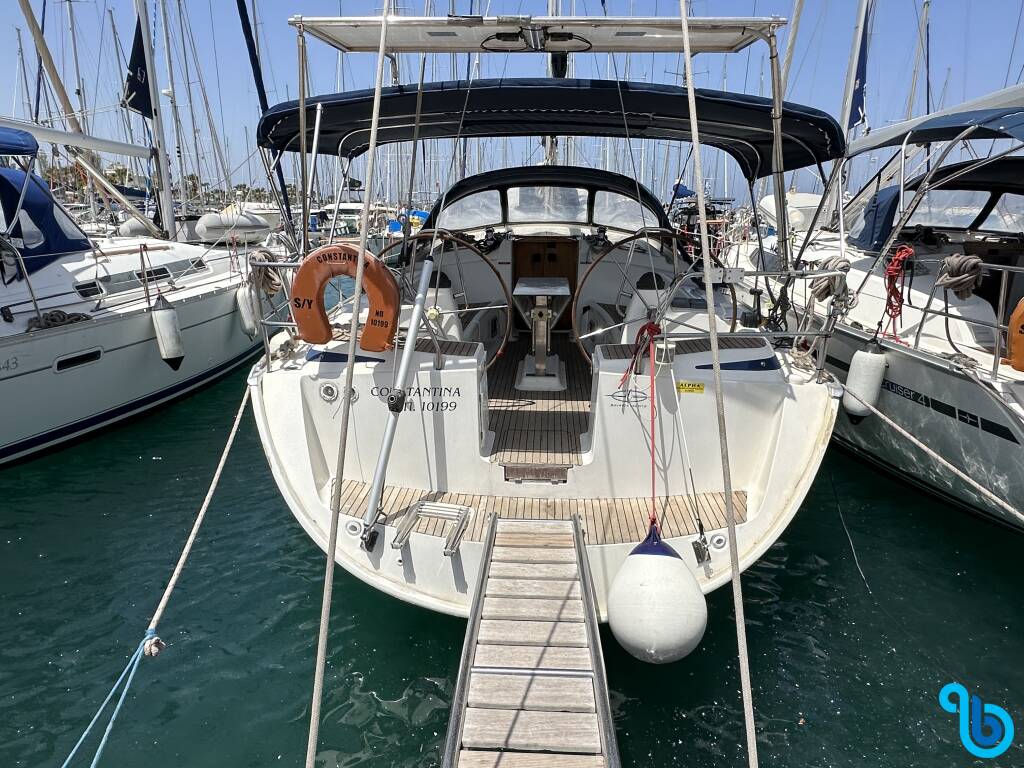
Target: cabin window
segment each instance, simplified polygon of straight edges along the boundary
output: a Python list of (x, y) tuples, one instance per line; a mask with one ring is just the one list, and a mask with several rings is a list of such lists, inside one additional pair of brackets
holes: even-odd
[(508, 222), (540, 222), (547, 221), (577, 223), (587, 223), (588, 190), (584, 189), (553, 186), (526, 186), (508, 188)]
[(149, 282), (167, 279), (171, 277), (170, 271), (164, 266), (147, 269), (144, 273), (136, 270), (135, 275), (140, 282)]
[(1009, 193), (1005, 193), (1000, 198), (993, 209), (981, 225), (979, 229), (999, 232), (1016, 233), (1024, 232), (1024, 195)]
[(476, 229), (501, 223), (502, 219), (501, 199), (498, 190), (485, 190), (460, 199), (445, 207), (439, 216), (438, 227), (450, 230), (459, 230)]
[(91, 298), (102, 294), (103, 290), (98, 281), (94, 280), (87, 282), (79, 283), (75, 284), (75, 289), (82, 298)]
[(27, 249), (34, 249), (44, 244), (45, 238), (42, 232), (31, 218), (26, 210), (23, 209), (19, 212), (18, 219), (23, 247)]
[(63, 357), (55, 361), (55, 368), (56, 372), (62, 372), (69, 369), (97, 361), (102, 357), (102, 350), (98, 348), (92, 350)]
[[(939, 188), (927, 192), (908, 221), (907, 226), (923, 225), (942, 228), (965, 229), (973, 223), (989, 200), (991, 192), (944, 189)], [(906, 202), (909, 206), (909, 195)]]
[(605, 191), (597, 191), (594, 200), (593, 224), (633, 232), (644, 227), (657, 227), (659, 223), (658, 216), (648, 208), (633, 198), (618, 193)]

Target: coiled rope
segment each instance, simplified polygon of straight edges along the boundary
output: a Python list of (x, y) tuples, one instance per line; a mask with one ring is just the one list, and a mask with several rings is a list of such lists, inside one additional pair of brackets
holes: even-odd
[(40, 316), (29, 319), (27, 326), (27, 331), (42, 330), (90, 320), (91, 316), (87, 313), (73, 312), (69, 313), (58, 309), (42, 312)]
[(67, 768), (99, 720), (120, 687), (121, 691), (90, 764), (90, 768), (96, 768), (99, 762), (143, 656), (156, 657), (166, 644), (157, 636), (157, 627), (187, 561), (220, 479), (249, 399), (249, 390), (247, 386), (210, 485), (192, 528), (158, 605), (140, 643), (75, 745), (62, 764), (61, 768)]
[(834, 297), (837, 302), (844, 303), (848, 301), (850, 296), (846, 281), (851, 264), (847, 257), (836, 255), (826, 259), (818, 265), (822, 271), (839, 272), (844, 274), (823, 275), (812, 279), (809, 286), (810, 300), (806, 302), (799, 320), (790, 355), (793, 365), (806, 370), (813, 370), (817, 368), (815, 356), (818, 348), (823, 342), (823, 337), (815, 336), (808, 339), (807, 334), (815, 320), (815, 306), (817, 302), (824, 302)]
[(943, 261), (943, 269), (936, 281), (936, 285), (946, 290), (951, 290), (960, 300), (965, 300), (971, 297), (976, 289), (981, 283), (983, 276), (983, 261), (978, 255), (955, 254), (946, 257)]
[(897, 338), (899, 330), (898, 326), (902, 313), (906, 280), (907, 262), (914, 257), (914, 249), (905, 244), (897, 247), (884, 272), (884, 277), (886, 288), (886, 303), (884, 313), (889, 319), (886, 334)]
[(255, 287), (270, 298), (280, 292), (283, 286), (283, 279), (277, 268), (251, 264), (252, 261), (274, 261), (274, 254), (265, 249), (255, 249), (250, 256), (250, 266), (249, 279)]
[[(810, 293), (814, 300), (823, 302), (834, 296), (838, 296), (847, 291), (845, 275), (832, 274), (813, 278), (810, 284)], [(849, 259), (843, 256), (837, 255), (824, 260), (820, 265), (820, 269), (831, 272), (840, 272), (848, 273), (851, 266)]]

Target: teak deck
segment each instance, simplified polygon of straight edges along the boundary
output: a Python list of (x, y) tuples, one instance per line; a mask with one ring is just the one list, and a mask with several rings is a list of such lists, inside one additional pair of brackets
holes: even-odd
[(520, 391), (515, 388), (516, 370), (531, 349), (528, 337), (509, 343), (503, 355), (488, 372), (487, 379), (491, 430), (496, 433), (490, 461), (501, 464), (577, 465), (581, 463), (581, 435), (588, 430), (590, 410), (591, 380), (585, 361), (569, 338), (563, 334), (554, 334), (552, 338), (552, 353), (557, 354), (566, 371), (566, 390), (559, 392)]
[[(502, 519), (567, 520), (578, 513), (590, 544), (611, 544), (641, 541), (647, 535), (650, 498), (582, 499), (557, 499), (530, 497), (463, 494), (386, 486), (381, 499), (382, 521), (396, 527), (404, 516), (420, 501), (431, 501), (472, 507), (474, 511), (464, 539), (468, 541), (481, 541), (484, 535), (487, 513), (493, 511)], [(694, 496), (672, 496), (658, 498), (658, 514), (662, 535), (668, 538), (697, 534), (698, 515), (706, 530), (725, 529), (727, 525), (724, 493), (707, 493)], [(343, 482), (341, 508), (344, 514), (359, 518), (364, 514), (370, 484), (348, 480)], [(417, 521), (414, 532), (442, 537), (447, 535), (449, 521), (425, 518)], [(733, 495), (737, 525), (747, 520), (747, 494), (737, 490)]]
[[(603, 675), (596, 674), (595, 664), (601, 665), (600, 650), (591, 647), (589, 639), (595, 618), (586, 608), (571, 521), (531, 520), (499, 520), (482, 593), (475, 596), (477, 621), (467, 628), (465, 665), (460, 676), (461, 719), (450, 727), (449, 738), (457, 739), (455, 768), (612, 768), (617, 765), (615, 744), (605, 744), (600, 717), (611, 718)], [(545, 571), (552, 564), (564, 570)]]

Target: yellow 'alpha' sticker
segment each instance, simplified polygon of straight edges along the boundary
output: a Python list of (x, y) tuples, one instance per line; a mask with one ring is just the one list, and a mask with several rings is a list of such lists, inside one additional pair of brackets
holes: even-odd
[(705, 386), (703, 382), (698, 382), (678, 381), (676, 384), (677, 393), (692, 393), (703, 394)]

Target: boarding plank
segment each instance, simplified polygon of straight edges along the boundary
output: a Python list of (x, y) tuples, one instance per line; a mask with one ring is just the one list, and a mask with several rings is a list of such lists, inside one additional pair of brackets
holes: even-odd
[(482, 616), (489, 619), (524, 620), (557, 621), (583, 621), (584, 615), (582, 599), (513, 598), (488, 596), (484, 598)]
[(497, 562), (544, 563), (566, 563), (575, 562), (575, 550), (570, 548), (518, 547), (509, 547), (495, 546), (492, 553), (492, 561)]
[(508, 579), (491, 577), (488, 581), (485, 594), (488, 596), (522, 598), (558, 598), (565, 599), (570, 598), (577, 599), (581, 597), (580, 586), (578, 581), (519, 579)]
[(496, 546), (511, 547), (538, 547), (571, 548), (575, 545), (572, 535), (568, 532), (564, 533), (555, 532), (547, 533), (528, 533), (497, 532), (495, 542)]
[(592, 678), (588, 676), (574, 676), (472, 673), (468, 691), (468, 706), (472, 707), (540, 711), (596, 712), (596, 703)]
[(505, 752), (470, 750), (461, 750), (458, 759), (458, 768), (606, 768), (607, 763), (604, 757), (599, 755), (551, 754), (543, 753)]
[(530, 519), (518, 521), (508, 520), (500, 520), (498, 524), (498, 533), (513, 533), (517, 534), (532, 533), (548, 534), (565, 532), (571, 535), (572, 531), (571, 523), (567, 520)]
[(541, 579), (571, 580), (578, 579), (579, 575), (576, 563), (540, 563), (518, 562), (505, 562), (493, 561), (488, 575), (492, 578), (518, 578)]
[(590, 754), (601, 754), (601, 743), (597, 715), (592, 713), (554, 712), (536, 712), (520, 710), (489, 709), (470, 707), (466, 709), (462, 737), (462, 746), (471, 749), (510, 749), (524, 751), (572, 752)]
[(591, 670), (592, 664), (589, 648), (567, 647), (544, 647), (534, 646), (481, 644), (477, 646), (474, 662), (474, 668), (484, 667), (522, 669)]
[(480, 623), (477, 640), (481, 644), (489, 644), (579, 647), (587, 647), (588, 643), (585, 626), (583, 622), (524, 620), (483, 619)]

